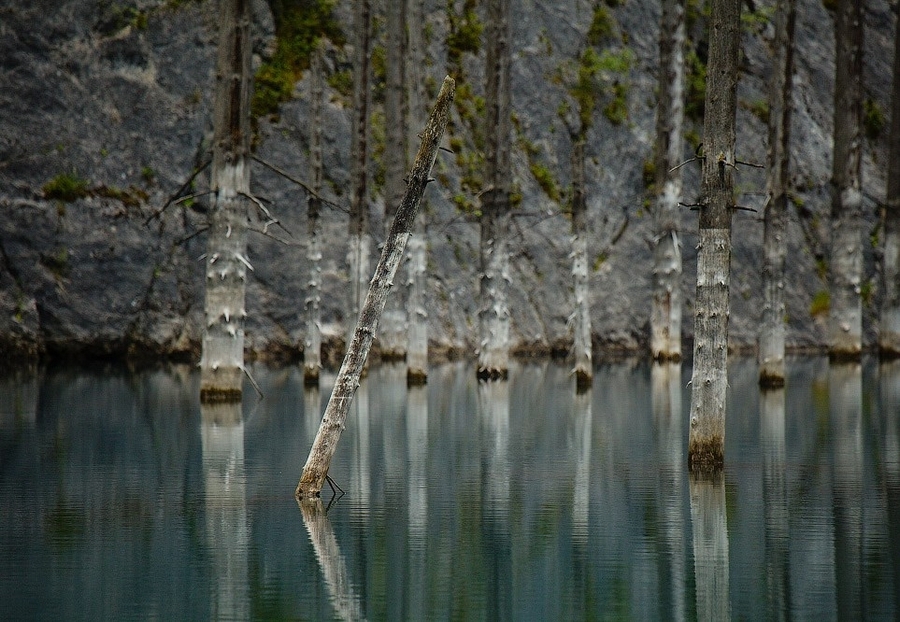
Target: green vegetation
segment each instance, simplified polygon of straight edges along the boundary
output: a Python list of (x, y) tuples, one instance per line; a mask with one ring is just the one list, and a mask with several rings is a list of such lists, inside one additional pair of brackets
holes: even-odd
[(750, 10), (746, 5), (742, 5), (742, 9), (740, 19), (743, 30), (750, 33), (761, 33), (766, 26), (771, 23), (775, 9), (774, 5), (767, 7), (757, 5), (755, 10)]
[(125, 189), (119, 188), (115, 186), (108, 186), (102, 185), (93, 189), (91, 193), (97, 196), (117, 200), (127, 207), (134, 207), (138, 206), (149, 198), (147, 193), (143, 190), (132, 185)]
[(593, 263), (592, 269), (595, 272), (599, 271), (602, 266), (608, 259), (608, 253), (604, 252), (598, 254)]
[(57, 200), (65, 202), (72, 202), (90, 195), (90, 191), (88, 185), (88, 181), (79, 177), (74, 173), (63, 173), (56, 176), (45, 184), (42, 188), (42, 192), (45, 198), (49, 200)]
[(552, 200), (557, 202), (561, 199), (561, 194), (559, 184), (553, 174), (547, 166), (536, 162), (529, 162), (529, 168), (533, 176), (545, 194)]
[(685, 54), (686, 72), (685, 115), (690, 119), (696, 121), (702, 121), (704, 114), (707, 72), (706, 61), (700, 57), (695, 49), (688, 49)]
[[(627, 106), (628, 83), (617, 78), (627, 75), (634, 61), (635, 55), (627, 46), (616, 50), (606, 49), (599, 53), (594, 47), (588, 47), (581, 54), (574, 72), (569, 67), (563, 66), (558, 70), (557, 81), (568, 85), (569, 93), (577, 105), (582, 132), (593, 125), (593, 114), (600, 98), (611, 91), (612, 95), (603, 108), (604, 115), (614, 124), (618, 125), (627, 120), (628, 111)], [(564, 104), (557, 110), (561, 117), (569, 111), (568, 104)]]
[(609, 37), (613, 34), (615, 23), (609, 11), (604, 5), (598, 4), (594, 9), (592, 21), (587, 34), (586, 41), (589, 46), (599, 46), (605, 38)]
[(748, 110), (752, 114), (765, 124), (768, 124), (770, 113), (770, 109), (768, 101), (765, 99), (758, 99), (751, 102), (741, 102), (741, 106)]
[(830, 293), (826, 290), (821, 290), (815, 294), (810, 305), (810, 315), (813, 317), (817, 317), (821, 315), (827, 314), (830, 309)]
[(861, 283), (860, 290), (860, 295), (863, 305), (867, 307), (871, 307), (874, 294), (874, 285), (872, 279), (867, 279)]
[(878, 103), (871, 98), (866, 98), (863, 103), (863, 126), (866, 137), (872, 140), (876, 140), (881, 134), (886, 123), (885, 116)]
[(49, 255), (41, 254), (39, 259), (41, 264), (45, 266), (52, 274), (58, 278), (63, 278), (69, 275), (70, 270), (68, 249), (64, 247), (60, 247), (56, 251)]
[(294, 84), (308, 67), (313, 53), (321, 38), (325, 37), (340, 45), (345, 41), (333, 11), (335, 0), (299, 0), (291, 3), (272, 2), (277, 41), (274, 55), (263, 62), (256, 74), (253, 98), (251, 109), (254, 118), (277, 114), (278, 106), (291, 98)]
[(144, 166), (141, 171), (141, 176), (145, 183), (145, 184), (150, 185), (154, 182), (156, 177), (156, 173), (154, 169), (148, 166)]
[(651, 156), (644, 160), (642, 171), (642, 180), (645, 187), (649, 190), (653, 190), (656, 182), (656, 162)]
[(476, 12), (477, 0), (465, 0), (461, 12), (457, 13), (454, 0), (447, 0), (447, 15), (449, 22), (449, 33), (447, 37), (448, 60), (451, 67), (458, 67), (464, 53), (478, 53), (481, 43), (481, 36), (485, 26), (480, 20)]

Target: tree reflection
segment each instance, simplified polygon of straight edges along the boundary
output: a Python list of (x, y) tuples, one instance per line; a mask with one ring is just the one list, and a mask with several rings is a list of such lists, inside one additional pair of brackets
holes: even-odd
[(409, 460), (408, 485), (408, 571), (410, 579), (408, 594), (408, 619), (425, 621), (427, 609), (426, 593), (427, 581), (427, 560), (428, 500), (427, 476), (429, 411), (427, 388), (423, 385), (409, 386), (407, 394), (406, 434)]
[(244, 428), (240, 403), (201, 404), (201, 426), (202, 460), (205, 485), (207, 540), (213, 575), (211, 586), (210, 612), (213, 619), (249, 619), (248, 576), (248, 553), (249, 535), (246, 498), (246, 480), (244, 468)]
[(763, 464), (763, 491), (765, 526), (765, 546), (764, 550), (767, 591), (767, 615), (769, 620), (783, 620), (790, 616), (789, 593), (790, 571), (788, 543), (789, 539), (789, 517), (785, 468), (786, 459), (785, 446), (785, 388), (762, 389), (760, 396), (760, 430)]
[(882, 462), (881, 466), (886, 496), (888, 533), (893, 574), (893, 604), (895, 615), (900, 614), (900, 360), (881, 362), (879, 369), (880, 401), (883, 431), (881, 438)]
[(697, 618), (701, 621), (718, 621), (730, 619), (729, 583), (729, 546), (727, 528), (724, 476), (720, 473), (714, 474), (701, 474), (692, 472), (689, 476), (689, 484), (693, 542)]

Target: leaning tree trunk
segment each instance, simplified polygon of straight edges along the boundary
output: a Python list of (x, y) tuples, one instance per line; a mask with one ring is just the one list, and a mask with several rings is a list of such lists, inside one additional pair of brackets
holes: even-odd
[(769, 114), (767, 200), (764, 215), (763, 309), (759, 337), (759, 384), (768, 387), (784, 386), (785, 326), (784, 278), (786, 249), (786, 229), (789, 176), (789, 146), (793, 61), (793, 46), (795, 15), (795, 0), (779, 0), (776, 5), (775, 26), (775, 54), (769, 90)]
[(329, 401), (295, 493), (299, 497), (317, 496), (323, 486), (355, 392), (373, 340), (377, 325), (412, 228), (422, 195), (428, 182), (440, 142), (447, 124), (455, 88), (455, 82), (448, 76), (444, 82), (434, 109), (423, 132), (421, 145), (408, 179), (407, 189), (401, 202), (386, 240), (351, 341), (339, 372)]
[(651, 351), (654, 359), (660, 361), (679, 361), (681, 357), (682, 290), (682, 259), (678, 233), (679, 212), (678, 207), (682, 191), (682, 179), (679, 165), (683, 156), (684, 84), (684, 45), (685, 39), (684, 0), (663, 0), (660, 36), (660, 55), (659, 87), (656, 127), (655, 166), (655, 240), (651, 316)]
[(895, 31), (895, 48), (891, 110), (891, 122), (889, 138), (888, 174), (885, 216), (885, 236), (883, 266), (883, 293), (879, 335), (879, 348), (880, 356), (885, 359), (900, 358), (900, 37)]
[(588, 270), (586, 221), (586, 207), (584, 173), (584, 163), (585, 138), (583, 134), (577, 137), (573, 145), (572, 160), (572, 244), (574, 299), (574, 335), (573, 344), (575, 363), (576, 391), (580, 393), (588, 390), (592, 383), (592, 366), (590, 300)]
[(321, 365), (321, 312), (320, 308), (321, 294), (321, 261), (322, 257), (319, 224), (323, 172), (322, 161), (322, 130), (321, 107), (323, 94), (322, 79), (322, 51), (320, 46), (314, 54), (311, 76), (311, 150), (312, 186), (313, 192), (309, 194), (307, 216), (307, 256), (310, 274), (306, 299), (306, 337), (304, 347), (304, 384), (318, 386)]
[(735, 127), (737, 66), (740, 37), (740, 0), (712, 0), (709, 30), (709, 56), (704, 125), (704, 155), (702, 166), (702, 193), (700, 212), (694, 334), (693, 366), (688, 463), (689, 470), (714, 472), (723, 468), (727, 372), (727, 362), (732, 214), (734, 199), (732, 169), (735, 165)]
[(349, 236), (348, 262), (350, 285), (350, 296), (346, 330), (346, 341), (348, 348), (352, 338), (354, 327), (362, 306), (369, 278), (369, 260), (371, 249), (371, 240), (368, 229), (368, 146), (369, 126), (368, 117), (370, 97), (369, 88), (371, 56), (371, 0), (355, 0), (355, 26), (356, 32), (354, 72), (352, 132), (351, 143), (351, 201), (348, 231)]
[(509, 21), (509, 0), (491, 0), (488, 5), (488, 22), (490, 29), (488, 37), (486, 77), (486, 190), (483, 195), (480, 240), (480, 264), (478, 376), (481, 380), (507, 378), (509, 358), (508, 259), (508, 237), (511, 175), (510, 155), (511, 143)]
[(862, 235), (861, 231), (862, 205), (861, 181), (862, 113), (862, 0), (838, 0), (835, 22), (836, 55), (835, 60), (834, 137), (832, 184), (830, 287), (829, 350), (830, 359), (838, 361), (855, 361), (860, 359), (862, 342), (862, 312), (860, 291), (862, 271)]
[[(416, 220), (409, 244), (407, 295), (407, 381), (409, 385), (420, 385), (427, 381), (428, 345), (427, 309), (425, 300), (427, 255), (427, 243), (423, 217)], [(407, 75), (406, 83), (409, 100), (409, 128), (411, 135), (407, 139), (407, 146), (410, 150), (415, 143), (413, 133), (424, 124), (425, 106), (423, 67), (425, 63), (425, 46), (422, 30), (424, 23), (424, 0), (408, 0), (408, 58), (406, 65)], [(423, 210), (427, 204), (423, 197)]]
[[(407, 29), (406, 0), (394, 0), (386, 4), (387, 63), (386, 68), (386, 84), (384, 110), (385, 114), (385, 201), (384, 212), (385, 234), (388, 229), (404, 192), (404, 177), (407, 167), (407, 127), (409, 123), (406, 92)], [(389, 298), (381, 321), (379, 339), (381, 359), (386, 360), (403, 360), (406, 355), (406, 318), (403, 296), (399, 293)]]
[(211, 213), (206, 260), (205, 318), (201, 362), (201, 401), (238, 401), (242, 394), (246, 272), (251, 266), (246, 256), (247, 236), (247, 218), (245, 198), (249, 193), (250, 122), (249, 111), (251, 88), (250, 54), (252, 42), (250, 38), (250, 0), (219, 0), (219, 35), (214, 113), (214, 138), (211, 186), (215, 198)]

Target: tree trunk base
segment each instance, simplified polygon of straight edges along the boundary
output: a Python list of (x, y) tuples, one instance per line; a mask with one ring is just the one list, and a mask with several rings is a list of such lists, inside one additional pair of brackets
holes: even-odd
[(900, 360), (900, 347), (883, 344), (879, 346), (878, 352), (879, 360), (882, 361), (893, 361)]
[(202, 387), (200, 393), (200, 402), (204, 404), (229, 403), (240, 402), (242, 399), (242, 391), (239, 389), (219, 387)]
[(399, 349), (380, 349), (377, 353), (378, 357), (382, 362), (393, 363), (405, 362), (406, 358), (406, 351)]
[(672, 351), (658, 351), (653, 356), (653, 360), (658, 363), (678, 363), (682, 361), (682, 356), (680, 352)]
[(783, 388), (785, 385), (785, 376), (781, 373), (765, 370), (761, 370), (758, 383), (761, 388), (768, 389)]
[(714, 474), (723, 470), (724, 464), (724, 439), (720, 438), (711, 438), (700, 440), (692, 440), (689, 442), (688, 461), (688, 468), (691, 473), (700, 474)]
[(423, 370), (411, 368), (407, 370), (407, 387), (420, 386), (424, 386), (427, 382), (427, 372)]
[(576, 387), (576, 394), (582, 394), (587, 392), (591, 389), (593, 377), (590, 373), (580, 369), (575, 371)]
[(486, 368), (479, 368), (477, 371), (477, 379), (480, 381), (485, 381), (506, 380), (508, 377), (508, 369)]
[(319, 368), (304, 368), (304, 387), (316, 387), (319, 385), (320, 373)]
[(861, 349), (853, 348), (849, 349), (835, 348), (829, 349), (829, 362), (834, 363), (856, 363), (861, 362), (862, 356)]

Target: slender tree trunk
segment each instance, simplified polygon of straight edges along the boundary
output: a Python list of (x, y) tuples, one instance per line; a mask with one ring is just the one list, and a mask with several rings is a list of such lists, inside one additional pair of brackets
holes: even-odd
[(219, 35), (214, 113), (214, 138), (211, 186), (215, 197), (211, 214), (206, 260), (205, 318), (201, 364), (201, 401), (239, 401), (242, 393), (246, 271), (251, 266), (246, 256), (247, 236), (247, 218), (245, 196), (249, 194), (250, 173), (249, 168), (250, 129), (249, 108), (251, 88), (250, 54), (252, 42), (250, 38), (250, 0), (219, 0)]
[(723, 467), (727, 380), (727, 364), (732, 213), (734, 202), (732, 169), (734, 164), (737, 64), (740, 39), (740, 0), (712, 0), (709, 30), (709, 56), (704, 125), (704, 155), (702, 170), (702, 206), (700, 210), (691, 407), (688, 455), (688, 466), (691, 471), (716, 471)]
[(491, 0), (488, 4), (487, 66), (486, 71), (486, 189), (482, 198), (481, 236), (480, 247), (481, 266), (480, 287), (478, 378), (483, 379), (507, 378), (509, 361), (508, 256), (507, 240), (509, 223), (511, 171), (510, 158), (511, 140), (510, 95), (509, 0)]
[(337, 443), (343, 430), (349, 408), (369, 352), (377, 326), (412, 227), (422, 195), (429, 180), (439, 145), (448, 121), (456, 84), (451, 78), (446, 77), (433, 112), (422, 134), (422, 142), (408, 179), (407, 189), (394, 220), (373, 278), (354, 333), (337, 378), (325, 412), (295, 493), (298, 497), (317, 496), (324, 484)]
[(780, 387), (762, 391), (760, 395), (760, 432), (763, 455), (763, 496), (765, 527), (765, 572), (768, 597), (767, 620), (786, 620), (791, 607), (790, 593), (790, 529), (785, 442), (785, 389)]
[(727, 524), (727, 503), (725, 491), (724, 476), (721, 472), (716, 474), (702, 473), (692, 473), (689, 478), (690, 508), (692, 526), (696, 599), (696, 615), (698, 620), (712, 622), (731, 619), (729, 588), (729, 546)]
[[(407, 41), (407, 0), (395, 0), (386, 3), (387, 58), (385, 102), (386, 141), (385, 150), (385, 201), (384, 220), (386, 234), (405, 189), (403, 178), (407, 169), (407, 128), (409, 124), (406, 83)], [(381, 358), (387, 360), (403, 360), (406, 355), (406, 318), (403, 295), (399, 292), (389, 298), (383, 315), (379, 337)]]
[(679, 208), (682, 190), (682, 178), (680, 169), (672, 170), (681, 163), (683, 155), (684, 86), (684, 45), (685, 41), (684, 0), (663, 0), (660, 36), (660, 63), (655, 156), (655, 211), (656, 245), (654, 251), (653, 286), (651, 313), (651, 351), (654, 359), (660, 361), (680, 361), (681, 355), (682, 289), (682, 256), (678, 238)]
[(776, 3), (773, 71), (769, 86), (767, 201), (764, 214), (763, 310), (759, 338), (759, 385), (772, 388), (784, 386), (785, 326), (784, 278), (786, 249), (786, 230), (789, 178), (789, 139), (790, 129), (795, 11), (795, 0), (780, 0)]
[(372, 44), (371, 7), (370, 0), (355, 0), (355, 49), (352, 132), (351, 141), (351, 201), (348, 233), (349, 237), (348, 262), (350, 285), (349, 311), (346, 320), (346, 345), (350, 345), (355, 324), (359, 316), (369, 279), (369, 260), (371, 252), (371, 239), (369, 231), (368, 202), (368, 154), (371, 48)]
[[(408, 325), (407, 348), (407, 382), (411, 385), (424, 384), (427, 379), (428, 351), (428, 317), (425, 299), (427, 255), (427, 242), (425, 234), (425, 218), (418, 218), (409, 242), (407, 297), (406, 312)], [(424, 76), (422, 70), (425, 60), (425, 45), (422, 33), (424, 26), (424, 0), (408, 0), (408, 27), (409, 60), (406, 64), (409, 101), (409, 134), (406, 145), (410, 150), (415, 144), (415, 135), (425, 123)], [(423, 196), (422, 211), (427, 210), (427, 201)]]
[(311, 78), (311, 149), (312, 183), (313, 191), (308, 198), (307, 220), (308, 224), (307, 257), (310, 273), (306, 301), (306, 338), (304, 348), (304, 384), (318, 386), (321, 364), (321, 313), (320, 309), (321, 293), (321, 261), (322, 257), (319, 224), (323, 172), (322, 159), (322, 129), (321, 108), (323, 95), (322, 76), (322, 51), (320, 46), (314, 54)]
[(856, 361), (861, 357), (862, 335), (862, 313), (860, 291), (862, 271), (862, 234), (861, 230), (862, 208), (861, 179), (862, 115), (862, 0), (839, 0), (835, 17), (836, 67), (834, 111), (834, 150), (832, 180), (831, 242), (829, 354), (833, 361)]
[(895, 30), (895, 51), (893, 71), (893, 83), (891, 107), (891, 122), (889, 140), (888, 175), (884, 229), (885, 235), (883, 267), (884, 290), (880, 320), (879, 349), (881, 357), (885, 359), (900, 358), (900, 37)]
[(585, 187), (584, 178), (584, 161), (585, 139), (582, 135), (577, 137), (573, 145), (572, 158), (572, 243), (574, 298), (574, 334), (573, 345), (575, 361), (576, 392), (584, 392), (589, 389), (592, 383), (592, 366), (590, 300), (588, 272)]

